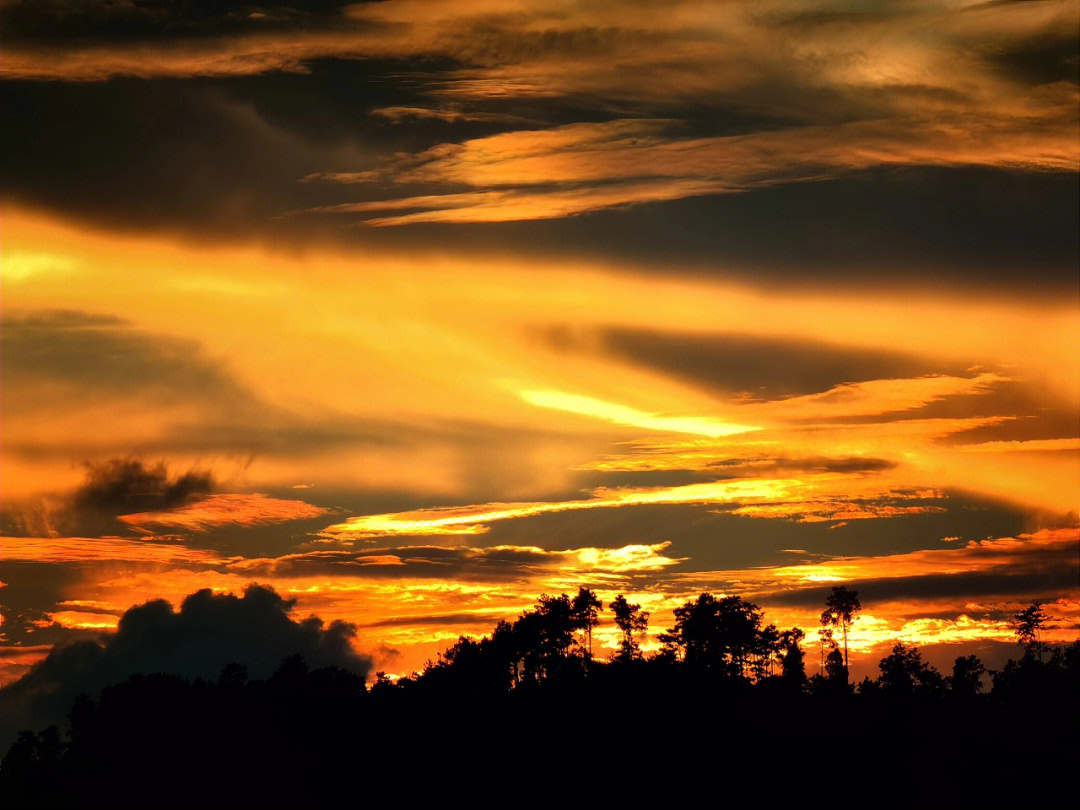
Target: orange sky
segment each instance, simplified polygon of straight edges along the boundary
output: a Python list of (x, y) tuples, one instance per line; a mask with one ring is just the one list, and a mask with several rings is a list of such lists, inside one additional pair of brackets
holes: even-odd
[[(1007, 617), (1034, 599), (1047, 600), (1056, 642), (1076, 638), (1080, 608), (1080, 328), (1076, 186), (1080, 162), (1075, 2), (983, 4), (928, 0), (879, 9), (838, 2), (636, 4), (630, 17), (595, 2), (456, 4), (391, 0), (275, 17), (189, 19), (181, 29), (130, 10), (5, 11), (0, 79), (21, 101), (4, 114), (3, 176), (0, 431), (0, 684), (16, 678), (54, 645), (114, 627), (126, 608), (159, 596), (176, 602), (199, 588), (238, 592), (255, 580), (298, 598), (296, 612), (357, 623), (359, 646), (391, 673), (410, 673), (462, 633), (481, 634), (548, 594), (592, 586), (606, 603), (623, 592), (652, 612), (654, 632), (670, 626), (672, 609), (702, 590), (741, 594), (765, 607), (767, 621), (813, 630), (828, 587), (841, 582), (860, 590), (865, 610), (849, 641), (866, 672), (896, 638), (930, 646), (1012, 641)], [(600, 629), (600, 647), (615, 649), (612, 628)]]

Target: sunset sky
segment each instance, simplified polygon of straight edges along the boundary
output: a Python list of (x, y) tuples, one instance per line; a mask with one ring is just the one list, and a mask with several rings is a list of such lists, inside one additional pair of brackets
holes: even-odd
[[(356, 650), (393, 675), (412, 673), (462, 634), (482, 635), (549, 595), (591, 586), (606, 604), (620, 592), (652, 613), (651, 632), (669, 629), (673, 609), (704, 590), (753, 600), (778, 627), (802, 626), (811, 674), (818, 670), (817, 619), (833, 584), (857, 589), (864, 609), (850, 636), (853, 675), (868, 675), (896, 640), (917, 644), (939, 668), (970, 652), (995, 665), (1018, 653), (1009, 617), (1035, 599), (1046, 601), (1051, 642), (1076, 640), (1080, 616), (1080, 0), (825, 0), (572, 2), (568, 0), (313, 2), (298, 9), (244, 2), (0, 0), (0, 313), (0, 685), (16, 681), (56, 645), (107, 634), (133, 604), (265, 583), (296, 602), (294, 616), (354, 622)], [(595, 637), (605, 656), (617, 645), (607, 613)]]

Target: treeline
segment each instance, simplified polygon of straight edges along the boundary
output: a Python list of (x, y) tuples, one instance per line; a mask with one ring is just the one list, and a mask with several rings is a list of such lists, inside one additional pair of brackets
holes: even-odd
[(1041, 643), (1042, 612), (1037, 604), (1017, 618), (1023, 655), (993, 674), (983, 690), (984, 666), (973, 656), (959, 657), (947, 676), (926, 665), (916, 649), (899, 644), (879, 662), (879, 677), (850, 685), (842, 643), (860, 608), (855, 593), (838, 587), (822, 613), (823, 628), (839, 630), (840, 641), (823, 640), (816, 674), (807, 678), (801, 631), (765, 625), (760, 608), (740, 598), (703, 594), (679, 608), (658, 652), (646, 656), (640, 649), (649, 615), (621, 596), (609, 605), (619, 632), (619, 649), (604, 663), (593, 658), (591, 635), (603, 606), (586, 588), (574, 596), (543, 596), (514, 622), (502, 622), (484, 639), (462, 638), (420, 674), (393, 682), (381, 674), (370, 688), (357, 676), (336, 668), (311, 669), (296, 655), (265, 680), (249, 679), (243, 667), (231, 664), (214, 682), (166, 674), (140, 675), (74, 702), (66, 728), (22, 733), (0, 763), (0, 793), (9, 807), (339, 806), (378, 801), (399, 803), (500, 801), (528, 807), (583, 801), (625, 802), (752, 801), (769, 806), (787, 802), (835, 803), (850, 797), (884, 806), (998, 806), (1011, 799), (1029, 805), (1068, 796), (1079, 759), (1076, 730), (1080, 709), (1080, 642), (1050, 650)]

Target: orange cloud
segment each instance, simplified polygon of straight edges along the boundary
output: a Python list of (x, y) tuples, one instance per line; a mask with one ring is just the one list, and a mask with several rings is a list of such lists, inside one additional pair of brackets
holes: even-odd
[(461, 535), (478, 534), (486, 531), (485, 524), (495, 521), (533, 516), (548, 513), (597, 508), (609, 508), (648, 504), (727, 503), (785, 498), (791, 490), (803, 485), (796, 479), (751, 479), (734, 481), (721, 481), (667, 488), (595, 490), (593, 498), (587, 500), (475, 505), (358, 517), (327, 528), (321, 533), (324, 537), (337, 539), (381, 537), (395, 535)]
[(165, 564), (185, 564), (189, 563), (216, 564), (223, 562), (223, 558), (211, 551), (192, 548), (173, 542), (163, 542), (150, 538), (135, 539), (114, 537), (92, 538), (63, 537), (53, 538), (27, 537), (1, 537), (0, 542), (0, 560), (45, 563), (74, 563), (104, 561), (117, 561)]
[(792, 566), (692, 573), (678, 576), (682, 581), (719, 581), (736, 582), (756, 595), (811, 585), (934, 576), (945, 576), (1001, 570), (1016, 573), (1041, 569), (1060, 562), (1063, 553), (1080, 547), (1080, 527), (1044, 530), (1031, 534), (969, 542), (961, 547), (934, 548), (886, 556), (838, 557), (825, 561)]
[(136, 513), (119, 516), (119, 520), (136, 527), (152, 525), (196, 531), (202, 531), (222, 525), (239, 525), (250, 526), (311, 518), (326, 514), (330, 511), (301, 501), (272, 498), (262, 494), (223, 494), (212, 496), (186, 506), (169, 511)]

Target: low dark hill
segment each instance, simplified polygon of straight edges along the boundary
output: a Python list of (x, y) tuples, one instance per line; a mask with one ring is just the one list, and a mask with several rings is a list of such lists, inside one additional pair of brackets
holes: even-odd
[[(621, 644), (610, 663), (595, 662), (588, 653), (601, 604), (590, 591), (540, 598), (536, 607), (479, 640), (462, 638), (417, 676), (394, 683), (381, 676), (367, 688), (367, 662), (348, 652), (349, 627), (288, 619), (287, 604), (267, 589), (252, 588), (241, 600), (196, 593), (177, 614), (154, 602), (128, 612), (117, 636), (82, 670), (54, 682), (93, 692), (70, 700), (66, 724), (22, 731), (0, 763), (0, 794), (5, 808), (72, 807), (126, 808), (407, 806), (452, 804), (519, 807), (720, 804), (772, 807), (804, 804), (934, 808), (1072, 805), (1080, 756), (1080, 643), (1049, 650), (1040, 639), (1043, 615), (1037, 603), (1019, 615), (1018, 635), (1025, 655), (991, 675), (992, 690), (983, 693), (985, 669), (975, 656), (960, 657), (947, 677), (923, 661), (918, 650), (899, 643), (879, 662), (880, 677), (851, 687), (842, 651), (834, 644), (821, 673), (807, 680), (798, 627), (783, 631), (764, 623), (761, 609), (737, 596), (703, 594), (675, 611), (675, 627), (660, 636), (664, 650), (646, 660), (638, 644), (649, 614), (619, 596), (612, 604)], [(223, 615), (229, 627), (249, 613), (275, 621), (227, 645), (215, 634), (195, 634)], [(213, 654), (259, 652), (256, 669), (234, 663), (209, 676), (202, 637), (214, 640)], [(288, 653), (274, 671), (265, 667), (265, 654), (284, 642), (312, 653)], [(99, 690), (92, 685), (110, 671), (124, 673)], [(856, 594), (837, 587), (836, 592), (857, 608)]]
[(136, 676), (73, 705), (67, 740), (54, 729), (21, 735), (2, 762), (0, 786), (7, 807), (303, 807), (451, 801), (537, 807), (572, 801), (615, 803), (757, 802), (770, 806), (807, 802), (922, 807), (1000, 806), (1009, 800), (1033, 807), (1072, 795), (1077, 762), (1077, 681), (1064, 670), (1033, 662), (1026, 672), (990, 695), (892, 694), (883, 689), (802, 691), (775, 677), (757, 683), (694, 672), (675, 662), (647, 661), (593, 666), (574, 675), (523, 685), (507, 693), (483, 693), (449, 678), (425, 678), (366, 689), (361, 678), (337, 668), (310, 670), (295, 656), (265, 680), (248, 680), (240, 667), (229, 667), (215, 683), (168, 675)]

